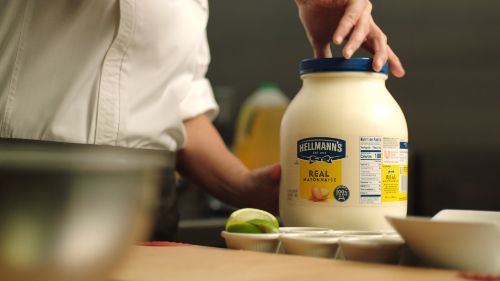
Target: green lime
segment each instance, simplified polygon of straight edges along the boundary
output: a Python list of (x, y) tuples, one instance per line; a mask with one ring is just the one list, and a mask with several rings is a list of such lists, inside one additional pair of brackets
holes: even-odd
[[(261, 230), (260, 233), (266, 233), (279, 232), (279, 225), (278, 221), (275, 216), (265, 211), (257, 209), (249, 208), (244, 208), (236, 211), (231, 214), (226, 223), (226, 231), (235, 232), (240, 232), (257, 233), (254, 228), (250, 229), (249, 224)], [(234, 225), (241, 225), (245, 225), (245, 227), (237, 226), (236, 228), (240, 230), (248, 229), (248, 231), (234, 231)]]
[(262, 232), (267, 233), (278, 233), (279, 231), (279, 225), (278, 227), (275, 223), (260, 219), (254, 219), (247, 222), (255, 226), (256, 226), (262, 230)]
[(250, 223), (237, 223), (231, 225), (226, 228), (226, 231), (230, 232), (245, 233), (264, 233), (264, 231), (262, 231), (262, 229), (255, 225)]

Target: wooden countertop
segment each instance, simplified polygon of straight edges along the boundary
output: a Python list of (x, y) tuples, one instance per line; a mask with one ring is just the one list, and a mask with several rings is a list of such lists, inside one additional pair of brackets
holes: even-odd
[(196, 246), (155, 247), (150, 246), (136, 246), (125, 261), (112, 276), (111, 281), (163, 281), (167, 280), (184, 281), (209, 280), (227, 281), (272, 280), (272, 281), (309, 280), (313, 281), (354, 280), (387, 281), (393, 280), (418, 281), (437, 280), (441, 281), (454, 280), (467, 280), (457, 271), (363, 263), (278, 254), (272, 254)]

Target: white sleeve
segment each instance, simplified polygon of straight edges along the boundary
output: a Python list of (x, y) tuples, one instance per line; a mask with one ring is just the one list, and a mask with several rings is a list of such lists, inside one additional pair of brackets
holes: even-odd
[(206, 33), (204, 35), (197, 53), (193, 54), (194, 58), (193, 77), (190, 87), (187, 93), (183, 98), (180, 104), (180, 111), (182, 120), (185, 120), (203, 114), (207, 115), (213, 121), (219, 112), (219, 108), (215, 100), (209, 80), (205, 77), (210, 60), (210, 55)]

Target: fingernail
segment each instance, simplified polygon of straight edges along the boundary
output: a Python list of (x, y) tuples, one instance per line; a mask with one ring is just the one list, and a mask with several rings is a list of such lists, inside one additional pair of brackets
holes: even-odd
[(345, 58), (350, 58), (352, 55), (352, 49), (346, 49), (345, 52)]
[(334, 43), (338, 45), (340, 45), (342, 43), (343, 39), (341, 36), (337, 36), (334, 40)]

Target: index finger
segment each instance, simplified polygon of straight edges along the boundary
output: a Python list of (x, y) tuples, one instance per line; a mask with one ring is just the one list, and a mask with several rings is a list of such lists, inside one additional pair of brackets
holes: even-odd
[(340, 20), (336, 29), (333, 36), (333, 42), (338, 45), (342, 43), (344, 39), (351, 31), (357, 23), (364, 11), (367, 7), (367, 5), (371, 5), (368, 0), (351, 0), (347, 5), (344, 14)]

